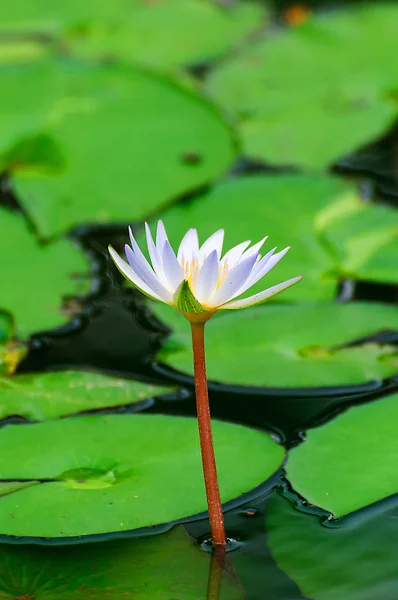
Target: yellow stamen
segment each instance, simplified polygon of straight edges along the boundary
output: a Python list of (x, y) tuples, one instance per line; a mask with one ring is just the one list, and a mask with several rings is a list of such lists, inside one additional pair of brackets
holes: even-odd
[(216, 286), (216, 290), (218, 290), (221, 285), (225, 280), (229, 271), (227, 261), (223, 262), (225, 263), (219, 265), (218, 281)]
[(181, 259), (181, 265), (184, 270), (184, 278), (189, 284), (191, 288), (193, 287), (196, 282), (197, 277), (200, 269), (199, 262), (197, 259), (193, 259), (189, 260)]
[[(188, 259), (182, 258), (180, 263), (184, 271), (184, 280), (188, 281), (191, 289), (194, 289), (200, 270), (203, 265), (204, 259), (200, 264), (198, 258)], [(227, 261), (225, 261), (219, 265), (218, 279), (216, 287), (216, 291), (220, 287), (227, 277), (229, 270)]]

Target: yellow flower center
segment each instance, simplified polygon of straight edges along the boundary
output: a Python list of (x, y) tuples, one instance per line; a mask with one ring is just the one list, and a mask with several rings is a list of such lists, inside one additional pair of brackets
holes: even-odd
[(184, 270), (184, 278), (189, 284), (191, 289), (193, 289), (197, 279), (200, 269), (199, 264), (199, 260), (195, 259), (188, 260), (182, 259), (181, 264)]
[(224, 261), (224, 263), (219, 265), (218, 281), (217, 284), (216, 289), (218, 290), (219, 288), (226, 278), (228, 273), (228, 266), (227, 261)]
[[(194, 290), (199, 273), (201, 268), (204, 264), (199, 264), (199, 260), (195, 258), (188, 261), (184, 257), (181, 261), (181, 265), (184, 271), (184, 279), (188, 282), (191, 289)], [(226, 278), (228, 273), (228, 265), (227, 261), (225, 261), (219, 265), (218, 280), (216, 286), (217, 291)]]

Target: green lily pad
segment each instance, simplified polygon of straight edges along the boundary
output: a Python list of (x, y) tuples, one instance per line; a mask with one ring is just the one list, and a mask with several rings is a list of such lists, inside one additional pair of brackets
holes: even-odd
[[(230, 127), (212, 105), (195, 93), (171, 80), (137, 68), (118, 65), (93, 65), (64, 61), (41, 61), (22, 68), (0, 67), (0, 85), (7, 87), (7, 96), (0, 99), (0, 108), (7, 122), (5, 135), (0, 143), (2, 167), (11, 173), (16, 194), (43, 239), (88, 222), (132, 222), (141, 219), (181, 194), (207, 183), (227, 169), (236, 154)], [(44, 100), (36, 91), (47, 89)], [(31, 99), (29, 89), (35, 88)]]
[(398, 458), (398, 443), (396, 433), (396, 424), (398, 413), (398, 393), (363, 406), (352, 408), (332, 421), (319, 428), (308, 431), (306, 442), (291, 451), (287, 466), (288, 477), (294, 489), (308, 501), (330, 512), (336, 517), (340, 517), (396, 493), (398, 489), (398, 480), (396, 466)]
[[(272, 303), (240, 311), (220, 312), (206, 324), (206, 349), (208, 378), (214, 382), (236, 385), (264, 387), (314, 387), (356, 385), (396, 374), (398, 357), (395, 347), (368, 343), (346, 348), (341, 346), (382, 330), (398, 329), (398, 312), (395, 306), (372, 303), (331, 304), (326, 302), (317, 304), (284, 305)], [(173, 328), (173, 334), (158, 354), (158, 358), (174, 368), (189, 374), (193, 373), (189, 322), (172, 308), (153, 302), (151, 308), (159, 319)]]
[(144, 2), (135, 0), (127, 7), (120, 2), (115, 4), (112, 16), (101, 19), (94, 17), (89, 27), (66, 31), (66, 43), (70, 43), (75, 51), (86, 56), (103, 56), (133, 60), (143, 64), (159, 67), (169, 67), (206, 62), (222, 54), (235, 45), (256, 26), (263, 25), (264, 11), (260, 6), (248, 3), (227, 7), (218, 6), (214, 1), (192, 0), (168, 0), (160, 2)]
[[(352, 186), (333, 177), (301, 175), (279, 175), (275, 176), (253, 176), (227, 180), (200, 198), (189, 203), (174, 205), (161, 214), (172, 244), (177, 247), (187, 229), (193, 226), (197, 228), (202, 241), (219, 228), (225, 229), (225, 250), (247, 239), (256, 242), (265, 235), (270, 236), (263, 248), (263, 253), (276, 246), (280, 249), (291, 245), (291, 249), (282, 261), (244, 295), (248, 296), (298, 275), (303, 275), (303, 281), (289, 289), (280, 296), (281, 300), (301, 299), (314, 300), (335, 298), (339, 279), (344, 277), (382, 281), (398, 282), (398, 276), (393, 253), (398, 237), (398, 215), (393, 209), (363, 202)], [(145, 247), (145, 237), (142, 233), (139, 239), (141, 245)], [(156, 226), (153, 220), (152, 229)]]
[(31, 480), (33, 481), (17, 482), (19, 481), (11, 482), (0, 482), (0, 497), (7, 495), (34, 485), (39, 485), (41, 481), (37, 481)]
[(61, 0), (36, 0), (33, 3), (28, 0), (16, 0), (15, 2), (7, 4), (4, 8), (3, 17), (0, 24), (0, 31), (5, 32), (36, 34), (51, 34), (58, 33), (64, 26), (81, 25), (86, 24), (96, 15), (97, 17), (109, 14), (109, 6), (105, 3), (99, 3), (94, 0), (71, 0), (66, 3)]
[(267, 532), (267, 540), (277, 564), (300, 588), (303, 595), (314, 600), (373, 600), (377, 598), (394, 599), (398, 585), (395, 550), (398, 533), (398, 507), (388, 508), (380, 514), (373, 515), (359, 524), (331, 529), (321, 526), (318, 517), (296, 511), (287, 501), (275, 495), (268, 504), (266, 524)]
[(30, 333), (59, 326), (67, 320), (61, 313), (62, 297), (86, 293), (89, 289), (89, 279), (84, 280), (80, 277), (88, 269), (88, 263), (83, 253), (68, 239), (59, 239), (50, 244), (38, 244), (21, 215), (0, 208), (0, 221), (2, 233), (0, 241), (0, 270), (2, 282), (0, 305), (15, 315), (17, 325), (16, 332), (20, 337), (25, 337)]
[(37, 374), (19, 375), (9, 378), (0, 378), (0, 420), (13, 415), (18, 415), (36, 421), (56, 418), (84, 411), (132, 404), (172, 391), (171, 387), (161, 387), (135, 381), (112, 377), (96, 373), (88, 373), (77, 371), (66, 371)]
[[(8, 425), (0, 432), (0, 481), (44, 481), (40, 486), (32, 486), (0, 498), (0, 534), (26, 536), (67, 538), (73, 536), (122, 531), (173, 521), (206, 510), (206, 504), (196, 419), (136, 414), (130, 415), (84, 416), (30, 425)], [(270, 437), (258, 431), (224, 422), (214, 422), (213, 426), (222, 501), (226, 502), (259, 485), (279, 468), (284, 458), (284, 449)]]
[[(19, 62), (24, 63), (44, 55), (48, 49), (38, 40), (27, 39), (25, 40), (10, 40), (6, 42), (2, 41), (0, 43), (0, 64), (5, 63), (14, 63)], [(0, 32), (1, 30), (1, 23), (0, 25)]]
[[(87, 544), (70, 547), (53, 547), (0, 545), (0, 600), (30, 599), (73, 600), (86, 597), (120, 599), (127, 597), (136, 600), (159, 600), (163, 598), (177, 598), (181, 600), (195, 600), (205, 598), (210, 566), (210, 555), (202, 551), (196, 543), (185, 534), (183, 527), (179, 526), (161, 535), (98, 544)], [(219, 577), (221, 585), (220, 600), (239, 600), (242, 596), (238, 586), (224, 571)]]
[(258, 26), (262, 26), (266, 18), (265, 9), (253, 3), (247, 3), (221, 7), (211, 0), (163, 0), (159, 2), (132, 0), (127, 4), (122, 0), (116, 0), (111, 3), (100, 3), (90, 0), (73, 0), (67, 3), (37, 0), (33, 3), (23, 0), (18, 0), (5, 8), (0, 25), (0, 30), (16, 35), (21, 47), (24, 35), (40, 34), (56, 36), (55, 41), (84, 56), (130, 60), (155, 67), (175, 67), (180, 65), (195, 64), (210, 60), (224, 53), (242, 41), (245, 36)]
[[(52, 81), (45, 75), (48, 69), (46, 61), (31, 63), (20, 64), (16, 61), (11, 64), (0, 64), (0, 80), (4, 90), (0, 97), (0, 166), (2, 171), (10, 168), (14, 165), (7, 160), (7, 154), (18, 144), (22, 141), (41, 134), (43, 126), (47, 117), (53, 110), (60, 93), (59, 84), (59, 77)], [(43, 85), (46, 85), (46, 94), (42, 93)]]
[(396, 99), (397, 73), (390, 57), (396, 55), (398, 48), (396, 32), (398, 20), (398, 6), (380, 2), (377, 6), (361, 6), (322, 14), (311, 17), (298, 27), (289, 28), (268, 37), (249, 47), (234, 59), (219, 66), (208, 79), (208, 88), (212, 95), (235, 112), (240, 121), (240, 130), (246, 154), (275, 163), (296, 164), (312, 168), (323, 167), (379, 136), (395, 121), (398, 111)]
[(318, 214), (315, 221), (318, 233), (323, 242), (332, 249), (339, 263), (341, 272), (354, 279), (394, 284), (398, 283), (398, 275), (395, 258), (398, 253), (398, 212), (392, 207), (362, 202), (357, 196), (352, 195), (334, 203)]

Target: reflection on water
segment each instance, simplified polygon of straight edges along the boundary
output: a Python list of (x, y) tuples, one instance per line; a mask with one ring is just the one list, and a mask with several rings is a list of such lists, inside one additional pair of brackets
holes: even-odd
[(398, 538), (398, 495), (394, 502), (380, 503), (377, 511), (372, 507), (362, 511), (361, 519), (346, 519), (343, 526), (332, 528), (322, 526), (319, 517), (295, 510), (294, 505), (276, 493), (268, 504), (266, 516), (266, 527), (268, 538), (268, 544), (278, 567), (297, 583), (305, 597), (321, 600), (374, 600), (379, 597), (385, 600), (396, 600), (398, 593), (398, 574), (396, 552), (396, 545)]

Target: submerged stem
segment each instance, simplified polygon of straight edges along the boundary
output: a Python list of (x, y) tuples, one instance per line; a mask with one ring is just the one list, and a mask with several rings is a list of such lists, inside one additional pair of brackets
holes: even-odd
[(224, 546), (219, 545), (214, 547), (211, 556), (209, 567), (206, 600), (219, 600), (221, 591), (222, 580), (224, 573), (224, 568), (226, 552)]
[(212, 539), (214, 545), (226, 545), (226, 538), (218, 482), (211, 425), (206, 372), (204, 344), (204, 323), (191, 323), (192, 340), (194, 364), (194, 372), (198, 421), (201, 451), (205, 485)]

